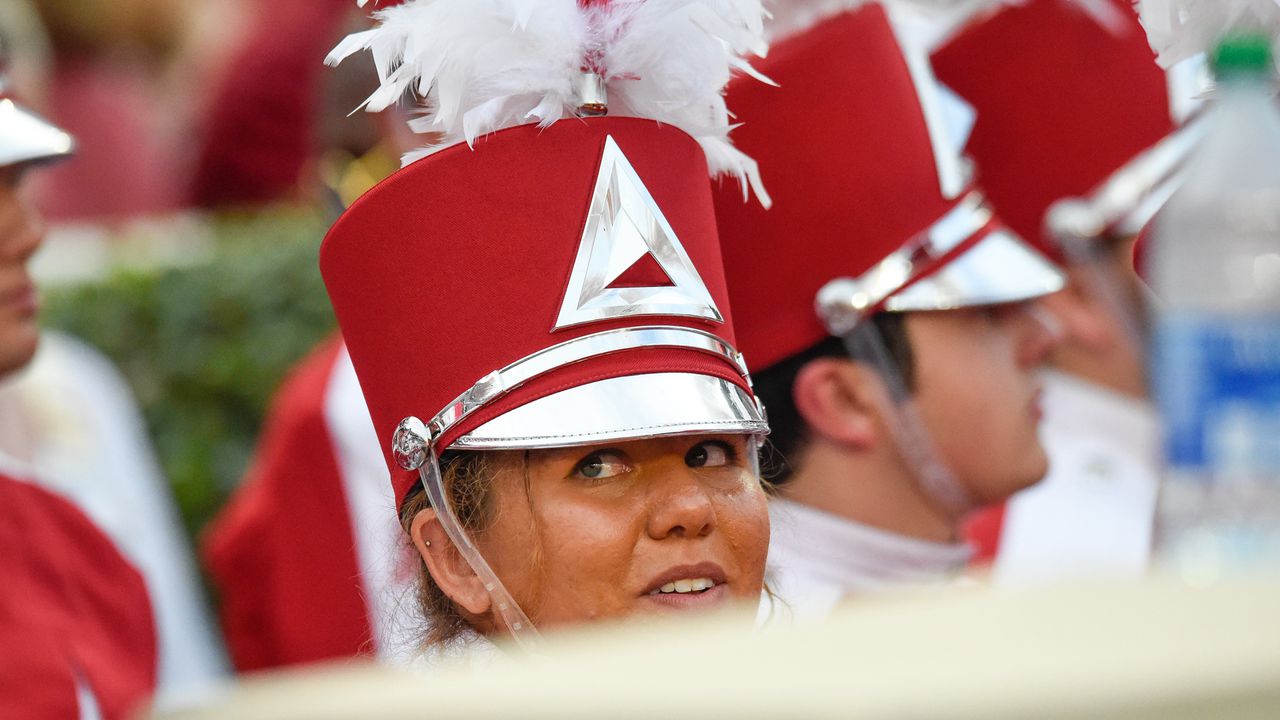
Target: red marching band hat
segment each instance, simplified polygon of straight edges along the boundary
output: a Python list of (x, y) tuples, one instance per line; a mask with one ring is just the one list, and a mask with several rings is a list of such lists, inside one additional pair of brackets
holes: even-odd
[[(1171, 190), (1171, 180), (1193, 145), (1198, 130), (1192, 126), (1161, 144), (1174, 130), (1168, 78), (1158, 65), (1129, 0), (1095, 0), (1103, 8), (1091, 13), (1070, 0), (1032, 0), (977, 19), (961, 28), (932, 56), (937, 77), (975, 107), (978, 117), (966, 152), (978, 163), (979, 180), (1003, 218), (1050, 257), (1062, 261), (1062, 237), (1093, 237), (1136, 233)], [(1059, 213), (1049, 212), (1060, 200), (1086, 197), (1090, 202)]]
[[(729, 122), (721, 91), (733, 68), (746, 66), (737, 51), (761, 50), (762, 12), (758, 2), (500, 2), (496, 0), (413, 0), (378, 12), (379, 28), (350, 37), (329, 57), (332, 62), (368, 46), (384, 81), (368, 105), (380, 110), (412, 87), (430, 106), (414, 129), (445, 133), (446, 141), (408, 157), (408, 165), (359, 199), (335, 224), (322, 245), (320, 267), (379, 437), (388, 442), (397, 504), (420, 479), (437, 513), (452, 515), (439, 481), (438, 454), (444, 451), (544, 448), (685, 434), (768, 432), (735, 340), (712, 202), (710, 173), (731, 171), (746, 186), (753, 183), (754, 163), (728, 143)], [(528, 624), (453, 518), (441, 517), (445, 530), (487, 583), (516, 640), (528, 641)]]
[(748, 120), (734, 135), (737, 146), (761, 161), (762, 175), (776, 203), (768, 213), (725, 192), (716, 198), (733, 306), (740, 317), (751, 320), (739, 329), (740, 345), (760, 370), (812, 346), (831, 334), (844, 335), (876, 311), (922, 311), (1021, 301), (1060, 290), (1063, 276), (1003, 225), (975, 186), (949, 138), (927, 59), (904, 51), (883, 8), (876, 3), (833, 15), (772, 45), (768, 57), (756, 66), (779, 87), (734, 82), (728, 96), (735, 111)]

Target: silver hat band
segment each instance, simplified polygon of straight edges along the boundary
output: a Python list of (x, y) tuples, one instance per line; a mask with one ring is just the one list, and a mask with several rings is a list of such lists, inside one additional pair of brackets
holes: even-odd
[(415, 418), (407, 418), (397, 429), (393, 442), (393, 451), (401, 465), (409, 469), (420, 467), (420, 462), (402, 461), (404, 454), (412, 457), (428, 448), (416, 446), (422, 440), (432, 447), (443, 434), (474, 412), (504, 394), (537, 377), (560, 367), (610, 353), (643, 348), (677, 348), (701, 351), (730, 361), (750, 386), (750, 378), (741, 353), (716, 335), (704, 331), (678, 326), (644, 326), (610, 330), (581, 337), (548, 347), (489, 374), (463, 393), (425, 424)]
[(815, 303), (817, 312), (831, 334), (841, 337), (852, 330), (866, 315), (909, 282), (922, 270), (974, 236), (992, 221), (994, 214), (982, 193), (976, 190), (970, 192), (942, 218), (905, 245), (882, 260), (856, 279), (840, 278), (831, 281), (819, 291)]

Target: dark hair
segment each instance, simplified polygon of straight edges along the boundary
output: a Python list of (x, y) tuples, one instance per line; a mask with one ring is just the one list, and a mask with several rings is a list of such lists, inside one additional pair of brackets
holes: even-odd
[[(836, 337), (828, 338), (753, 375), (754, 389), (767, 410), (771, 431), (767, 451), (762, 454), (762, 471), (766, 480), (775, 485), (787, 483), (793, 471), (790, 462), (798, 459), (809, 439), (809, 431), (794, 402), (793, 388), (797, 375), (806, 364), (821, 358), (843, 358), (855, 361), (873, 359), (851, 356), (843, 339)], [(908, 391), (914, 389), (914, 358), (907, 334), (904, 314), (880, 312), (873, 316), (870, 321), (880, 333), (892, 361), (901, 375)]]

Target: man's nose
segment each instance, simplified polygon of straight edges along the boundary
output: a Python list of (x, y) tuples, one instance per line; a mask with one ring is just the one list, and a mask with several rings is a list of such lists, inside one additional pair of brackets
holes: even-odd
[(1026, 305), (1023, 309), (1023, 331), (1019, 339), (1018, 362), (1021, 367), (1030, 368), (1042, 364), (1053, 350), (1066, 339), (1066, 326), (1043, 302), (1035, 301)]
[(0, 186), (0, 256), (7, 259), (25, 261), (40, 247), (44, 236), (43, 225), (35, 211), (22, 199), (15, 186)]

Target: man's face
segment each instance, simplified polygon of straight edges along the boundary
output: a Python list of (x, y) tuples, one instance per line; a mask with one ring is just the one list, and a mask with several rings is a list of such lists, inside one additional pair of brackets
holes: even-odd
[(19, 187), (22, 171), (18, 166), (0, 167), (0, 375), (7, 374), (25, 365), (33, 356), (37, 346), (39, 333), (37, 315), (39, 301), (35, 287), (27, 271), (27, 262), (42, 243), (43, 233), (37, 218), (20, 196)]
[(1048, 470), (1048, 460), (1038, 438), (1038, 424), (1041, 416), (1040, 387), (1034, 372), (1057, 341), (1054, 332), (1039, 319), (1034, 306), (1027, 303), (938, 312), (913, 313), (907, 316), (906, 329), (915, 360), (915, 398), (927, 430), (945, 462), (975, 501), (981, 504), (997, 503), (1019, 490), (1039, 482)]

